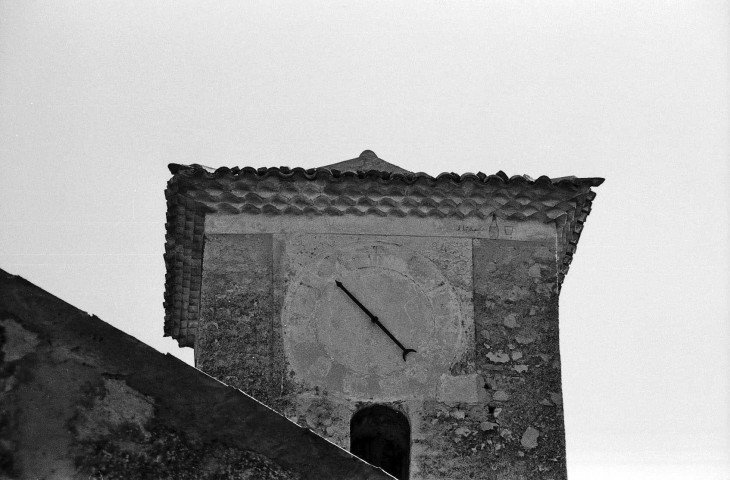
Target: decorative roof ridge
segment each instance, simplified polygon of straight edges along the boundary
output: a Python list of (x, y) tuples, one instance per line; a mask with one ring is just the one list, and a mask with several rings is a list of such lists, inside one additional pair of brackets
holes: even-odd
[(413, 172), (386, 161), (380, 158), (371, 150), (365, 150), (356, 158), (322, 166), (321, 168), (326, 168), (331, 170), (350, 171), (367, 171), (374, 170), (395, 173), (412, 174)]
[(504, 184), (515, 185), (529, 185), (565, 187), (598, 187), (606, 180), (600, 177), (588, 177), (582, 178), (571, 176), (551, 178), (543, 175), (534, 180), (526, 175), (514, 175), (509, 177), (501, 170), (495, 174), (488, 175), (482, 172), (457, 174), (453, 172), (444, 172), (434, 177), (424, 172), (410, 173), (395, 173), (378, 170), (370, 170), (344, 171), (322, 167), (309, 168), (297, 167), (263, 167), (259, 168), (249, 167), (221, 167), (214, 169), (197, 164), (186, 165), (170, 163), (167, 168), (175, 176), (184, 176), (189, 178), (198, 177), (213, 179), (227, 176), (238, 177), (242, 175), (255, 175), (260, 177), (277, 176), (281, 178), (291, 178), (297, 175), (301, 176), (308, 180), (313, 180), (321, 175), (329, 176), (336, 180), (343, 177), (372, 178), (378, 178), (387, 182), (396, 181), (402, 181), (409, 184), (422, 180), (431, 182), (450, 181), (458, 184), (467, 181), (482, 183), (499, 182)]

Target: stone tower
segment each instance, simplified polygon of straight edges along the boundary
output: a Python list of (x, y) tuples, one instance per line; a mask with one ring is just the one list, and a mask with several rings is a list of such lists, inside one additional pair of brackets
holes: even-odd
[(590, 190), (604, 181), (598, 178), (560, 178), (446, 173), (435, 178), (406, 171), (366, 151), (355, 159), (319, 168), (221, 168), (169, 165), (173, 175), (166, 190), (168, 205), (166, 259), (165, 332), (184, 346), (195, 347), (196, 367), (228, 384), (235, 386), (324, 437), (402, 479), (565, 479), (566, 473), (559, 344), (558, 295), (595, 194)]

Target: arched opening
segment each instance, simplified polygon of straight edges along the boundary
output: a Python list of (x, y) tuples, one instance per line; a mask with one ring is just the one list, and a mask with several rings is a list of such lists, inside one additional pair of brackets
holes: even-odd
[(373, 405), (357, 412), (352, 418), (350, 423), (351, 453), (374, 465), (379, 467), (400, 480), (408, 480), (409, 474), (410, 452), (410, 426), (405, 415), (391, 408), (381, 405)]

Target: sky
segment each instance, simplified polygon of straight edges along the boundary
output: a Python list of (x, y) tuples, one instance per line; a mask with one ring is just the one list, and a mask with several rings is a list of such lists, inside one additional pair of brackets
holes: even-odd
[(565, 176), (604, 177), (560, 297), (561, 347), (569, 479), (730, 479), (730, 240), (730, 10), (728, 2), (692, 1), (318, 1), (0, 1), (0, 266), (157, 348), (192, 363), (192, 351), (163, 336), (165, 186), (170, 162), (213, 166), (319, 166), (353, 158), (367, 148), (400, 167), (435, 175), (443, 171)]

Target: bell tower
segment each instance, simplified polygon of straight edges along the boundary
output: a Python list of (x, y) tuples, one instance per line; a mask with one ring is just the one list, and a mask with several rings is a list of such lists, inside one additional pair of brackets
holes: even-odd
[(562, 178), (446, 173), (434, 177), (401, 169), (367, 150), (357, 158), (317, 168), (217, 168), (169, 165), (173, 176), (167, 188), (168, 211), (166, 261), (165, 332), (184, 346), (195, 347), (196, 367), (226, 383), (235, 386), (305, 427), (402, 479), (566, 479), (559, 343), (558, 296), (595, 194), (592, 190), (603, 178)]

